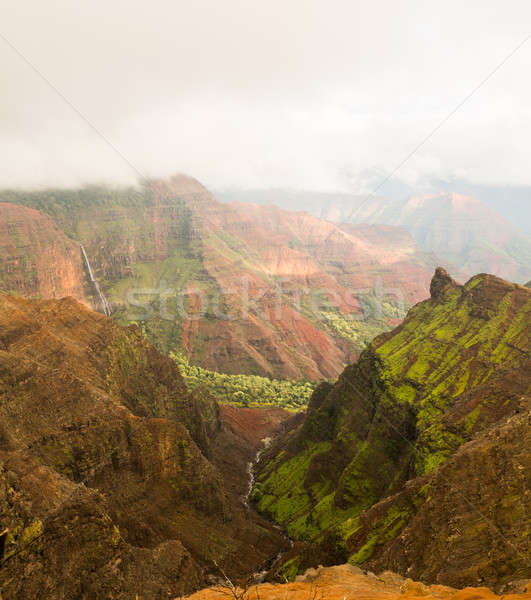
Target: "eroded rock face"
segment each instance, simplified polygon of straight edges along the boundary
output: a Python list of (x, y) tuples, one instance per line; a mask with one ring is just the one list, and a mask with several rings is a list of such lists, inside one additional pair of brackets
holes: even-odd
[(435, 274), (431, 281), (430, 288), (430, 294), (433, 299), (439, 299), (444, 297), (444, 294), (448, 287), (457, 285), (457, 284), (448, 273), (445, 269), (441, 267), (437, 267)]
[[(406, 307), (426, 297), (433, 262), (420, 252), (406, 230), (390, 226), (338, 225), (305, 213), (284, 211), (272, 206), (220, 203), (200, 183), (190, 177), (180, 176), (164, 181), (152, 181), (137, 189), (92, 188), (0, 195), (12, 202), (22, 203), (40, 211), (40, 222), (53, 222), (57, 231), (84, 245), (97, 280), (113, 308), (113, 317), (120, 323), (143, 322), (145, 332), (164, 352), (181, 348), (192, 362), (213, 370), (315, 380), (337, 376), (371, 338), (399, 322)], [(29, 288), (23, 281), (31, 275), (24, 270), (3, 289), (31, 296), (34, 289), (44, 297), (53, 293), (43, 285)], [(52, 294), (85, 298), (65, 284)], [(27, 208), (5, 202), (0, 205), (0, 212), (9, 210), (27, 214)], [(25, 250), (41, 272), (46, 273), (46, 265), (36, 264), (33, 245)], [(144, 308), (134, 305), (146, 300), (146, 290), (153, 290), (154, 299)]]
[(458, 279), (464, 280), (479, 272), (491, 273), (503, 278), (519, 282), (527, 281), (531, 275), (531, 237), (523, 231), (515, 227), (478, 198), (456, 193), (433, 193), (409, 196), (406, 190), (401, 198), (380, 197), (376, 195), (332, 194), (313, 192), (279, 191), (228, 193), (222, 195), (229, 198), (248, 197), (249, 201), (270, 202), (291, 210), (307, 210), (323, 218), (337, 222), (365, 223), (405, 227), (423, 251), (434, 254), (440, 263), (452, 271)]
[[(469, 588), (457, 590), (447, 586), (435, 585), (428, 585), (405, 578), (389, 571), (376, 575), (372, 573), (365, 573), (359, 569), (350, 565), (343, 565), (326, 568), (310, 569), (294, 583), (282, 584), (265, 584), (250, 588), (247, 598), (251, 600), (258, 598), (265, 600), (353, 600), (357, 599), (370, 600), (403, 600), (424, 598), (426, 600), (495, 600), (500, 597), (487, 588)], [(227, 590), (215, 587), (203, 590), (189, 597), (190, 600), (220, 600), (227, 597)], [(531, 590), (524, 592), (503, 595), (504, 600), (528, 600), (531, 596)]]
[(260, 508), (284, 524), (292, 536), (299, 541), (279, 572), (294, 574), (310, 565), (336, 563), (344, 560), (376, 570), (390, 569), (430, 583), (441, 583), (461, 587), (467, 585), (503, 586), (508, 580), (525, 579), (529, 572), (531, 509), (530, 481), (531, 339), (531, 290), (488, 275), (478, 275), (460, 287), (444, 271), (438, 269), (432, 284), (432, 298), (414, 306), (401, 326), (376, 338), (356, 363), (346, 369), (332, 388), (318, 387), (304, 423), (279, 443), (264, 460), (254, 497)]
[(15, 291), (27, 297), (59, 298), (71, 296), (90, 306), (92, 302), (92, 291), (86, 280), (79, 244), (68, 238), (51, 217), (31, 208), (0, 201), (0, 292)]
[[(406, 573), (412, 578), (432, 582), (451, 582), (456, 587), (489, 585), (503, 589), (505, 582), (527, 579), (531, 573), (528, 559), (529, 543), (526, 539), (530, 518), (529, 479), (531, 471), (531, 457), (529, 451), (531, 440), (531, 415), (528, 404), (520, 406), (522, 411), (477, 435), (429, 477), (411, 481), (405, 490), (391, 500), (385, 500), (365, 513), (362, 518), (362, 529), (349, 540), (350, 548), (359, 548), (358, 543), (365, 543), (371, 531), (377, 530), (383, 519), (395, 513), (398, 522), (402, 518), (405, 525), (396, 539), (384, 541), (365, 565), (369, 568), (377, 570), (387, 568)], [(417, 504), (417, 511), (410, 509)], [(424, 495), (426, 501), (418, 501)]]
[[(245, 508), (211, 461), (225, 425), (214, 399), (189, 395), (175, 363), (152, 347), (134, 326), (124, 330), (104, 316), (88, 310), (73, 299), (36, 301), (0, 295), (0, 531), (9, 528), (0, 571), (0, 592), (4, 598), (95, 598), (168, 597), (190, 591), (205, 583), (214, 558), (235, 576), (255, 570), (276, 551), (281, 535)], [(229, 440), (222, 450), (244, 469), (254, 452), (253, 443), (236, 453)], [(241, 544), (250, 542), (251, 552), (241, 553)], [(266, 422), (259, 431), (271, 431)]]

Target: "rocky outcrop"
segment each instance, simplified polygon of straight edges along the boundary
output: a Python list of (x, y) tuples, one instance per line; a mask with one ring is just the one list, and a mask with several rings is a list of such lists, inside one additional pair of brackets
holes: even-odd
[(531, 408), (531, 290), (488, 275), (476, 275), (463, 286), (456, 284), (444, 270), (438, 268), (431, 284), (432, 298), (413, 306), (401, 326), (376, 338), (356, 363), (347, 368), (333, 387), (318, 387), (303, 425), (283, 438), (264, 460), (254, 497), (260, 508), (282, 523), (300, 543), (279, 571), (293, 575), (308, 566), (346, 561), (376, 570), (390, 569), (430, 583), (500, 586), (529, 574), (531, 496), (529, 490), (531, 464), (528, 451)]
[(449, 287), (457, 286), (457, 283), (453, 280), (445, 269), (441, 267), (438, 267), (435, 272), (435, 274), (431, 281), (430, 288), (430, 294), (432, 299), (436, 300), (440, 299), (444, 299), (445, 293)]
[[(278, 600), (282, 598), (289, 600), (311, 600), (315, 599), (340, 600), (359, 598), (366, 600), (405, 600), (423, 598), (427, 600), (495, 600), (500, 597), (509, 600), (529, 600), (531, 596), (531, 585), (525, 590), (525, 581), (521, 584), (522, 590), (499, 596), (487, 588), (469, 588), (457, 590), (447, 586), (435, 585), (430, 586), (408, 578), (404, 578), (390, 571), (384, 572), (377, 576), (373, 572), (366, 573), (353, 566), (347, 564), (326, 568), (310, 569), (293, 583), (279, 584), (266, 584), (250, 587), (247, 597), (251, 599), (256, 597), (265, 600)], [(189, 597), (190, 600), (221, 600), (227, 597), (228, 590), (218, 586), (201, 591)]]
[[(213, 399), (201, 394), (190, 395), (174, 362), (157, 351), (142, 336), (137, 327), (123, 329), (101, 314), (89, 311), (73, 299), (38, 301), (0, 295), (0, 531), (4, 531), (0, 576), (1, 597), (117, 598), (175, 596), (204, 585), (215, 560), (236, 577), (259, 568), (281, 545), (281, 535), (245, 507), (232, 488), (239, 482), (225, 481), (212, 461), (217, 460), (218, 436), (224, 436), (223, 459), (240, 465), (242, 474), (260, 442), (254, 438), (242, 449), (225, 436), (225, 421)], [(272, 433), (281, 419), (277, 415), (271, 425), (263, 423), (260, 432)], [(254, 550), (241, 554), (242, 540)]]

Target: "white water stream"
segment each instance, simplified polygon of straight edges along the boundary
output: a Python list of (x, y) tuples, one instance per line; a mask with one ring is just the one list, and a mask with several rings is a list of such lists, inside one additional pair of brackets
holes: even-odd
[(106, 316), (111, 316), (111, 311), (110, 306), (105, 296), (101, 290), (98, 282), (94, 277), (92, 269), (86, 252), (84, 246), (80, 243), (80, 247), (89, 274), (90, 280), (94, 287), (99, 297), (101, 304), (103, 312)]

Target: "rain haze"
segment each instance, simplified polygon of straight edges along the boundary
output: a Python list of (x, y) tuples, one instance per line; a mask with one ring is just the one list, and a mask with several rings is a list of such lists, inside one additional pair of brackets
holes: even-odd
[(528, 76), (531, 53), (531, 5), (524, 1), (429, 2), (273, 0), (258, 2), (200, 0), (193, 2), (88, 2), (3, 0), (0, 30), (0, 57), (4, 91), (0, 105), (1, 186), (73, 185), (90, 182), (132, 183), (140, 177), (185, 172), (216, 188), (289, 186), (318, 190), (345, 188), (345, 173), (353, 180), (368, 168), (389, 174), (474, 90), (478, 89), (396, 173), (410, 183), (424, 177), (455, 177), (478, 183), (531, 184), (526, 148), (531, 132), (531, 87)]

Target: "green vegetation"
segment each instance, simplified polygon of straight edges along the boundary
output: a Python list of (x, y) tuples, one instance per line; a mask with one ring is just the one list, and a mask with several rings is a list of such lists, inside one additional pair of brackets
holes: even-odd
[(309, 492), (304, 485), (305, 477), (313, 458), (327, 451), (331, 448), (331, 443), (311, 443), (298, 455), (286, 461), (280, 456), (266, 467), (266, 471), (262, 473), (253, 492), (253, 500), (257, 501), (260, 511), (266, 512), (278, 522), (285, 525), (290, 536), (309, 540), (319, 532), (308, 521), (307, 515), (312, 506), (312, 499)]
[(152, 204), (152, 200), (142, 187), (132, 187), (116, 188), (105, 186), (90, 185), (81, 188), (63, 189), (49, 189), (34, 191), (0, 190), (0, 201), (24, 205), (49, 215), (62, 224), (66, 234), (72, 237), (76, 237), (76, 227), (79, 221), (79, 215), (83, 215), (85, 211), (96, 208), (100, 209), (115, 210), (125, 207), (143, 208)]
[(343, 315), (338, 311), (322, 311), (320, 314), (330, 329), (332, 333), (350, 342), (353, 350), (360, 353), (370, 342), (373, 338), (383, 332), (387, 331), (391, 328), (385, 320), (363, 319), (365, 318), (355, 319)]
[(190, 364), (187, 358), (181, 353), (171, 352), (170, 356), (175, 360), (189, 389), (193, 390), (199, 387), (203, 387), (220, 401), (244, 407), (256, 407), (275, 406), (294, 411), (304, 410), (316, 385), (307, 381), (278, 380), (260, 376), (239, 374), (237, 375), (215, 372)]
[(452, 431), (440, 420), (445, 410), (460, 395), (487, 381), (500, 367), (518, 363), (523, 353), (518, 348), (524, 345), (523, 337), (531, 312), (531, 301), (516, 310), (514, 290), (508, 288), (492, 306), (481, 300), (483, 287), (488, 284), (488, 276), (478, 275), (470, 280), (463, 288), (455, 286), (447, 290), (443, 303), (422, 302), (412, 309), (403, 325), (396, 334), (376, 346), (373, 351), (379, 356), (378, 366), (381, 379), (385, 384), (388, 397), (410, 405), (416, 413), (416, 428), (418, 432), (416, 469), (419, 475), (430, 473), (442, 464), (463, 442), (480, 415), (479, 409), (466, 421), (461, 431)]

